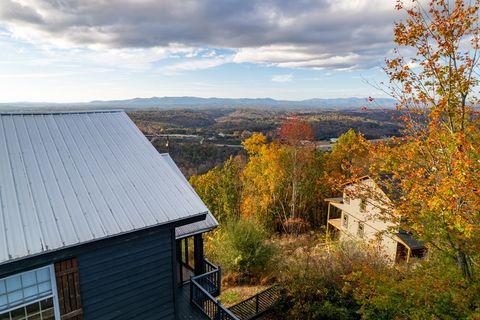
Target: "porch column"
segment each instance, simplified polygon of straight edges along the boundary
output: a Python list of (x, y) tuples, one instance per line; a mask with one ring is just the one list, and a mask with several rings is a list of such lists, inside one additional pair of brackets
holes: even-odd
[(205, 271), (205, 267), (203, 262), (204, 256), (203, 239), (202, 234), (196, 234), (198, 235), (194, 235), (194, 249), (195, 269), (195, 275), (199, 275), (204, 273)]
[(329, 236), (329, 223), (330, 215), (331, 205), (330, 207), (331, 203), (329, 201), (328, 204), (327, 216), (326, 233), (326, 241), (328, 241), (330, 237)]

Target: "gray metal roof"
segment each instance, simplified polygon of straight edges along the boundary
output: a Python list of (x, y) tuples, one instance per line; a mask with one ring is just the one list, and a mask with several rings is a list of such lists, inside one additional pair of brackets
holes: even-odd
[(88, 112), (84, 113), (18, 114), (0, 114), (0, 264), (14, 260), (129, 232), (205, 214), (208, 210), (184, 177), (179, 174), (170, 158), (159, 154), (124, 112)]
[[(218, 226), (218, 222), (212, 214), (211, 212), (208, 212), (206, 218), (206, 219), (193, 223), (180, 226), (176, 228), (176, 239), (179, 239), (191, 236), (196, 234), (201, 233), (212, 230)], [(185, 180), (185, 181), (195, 194), (196, 194), (194, 190), (173, 160), (168, 154), (161, 154), (169, 164), (173, 171), (177, 172), (180, 178), (181, 179)]]

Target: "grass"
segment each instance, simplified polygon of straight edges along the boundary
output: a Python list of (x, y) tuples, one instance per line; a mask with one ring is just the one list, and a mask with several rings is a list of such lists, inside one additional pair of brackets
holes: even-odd
[(270, 286), (258, 285), (254, 285), (250, 286), (239, 286), (227, 287), (223, 289), (221, 294), (219, 298), (223, 305), (227, 307), (227, 308), (253, 296), (258, 293), (268, 288)]

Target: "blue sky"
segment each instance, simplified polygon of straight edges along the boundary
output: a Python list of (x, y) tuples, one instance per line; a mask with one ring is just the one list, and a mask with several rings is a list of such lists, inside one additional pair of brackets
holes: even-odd
[(393, 1), (383, 0), (321, 0), (275, 1), (187, 0), (183, 1), (125, 0), (99, 1), (95, 0), (1, 0), (0, 5), (0, 102), (29, 101), (69, 102), (159, 96), (238, 97), (268, 97), (293, 100), (320, 98), (384, 96), (368, 83), (386, 81), (382, 69), (384, 57), (391, 54), (393, 22), (396, 18)]

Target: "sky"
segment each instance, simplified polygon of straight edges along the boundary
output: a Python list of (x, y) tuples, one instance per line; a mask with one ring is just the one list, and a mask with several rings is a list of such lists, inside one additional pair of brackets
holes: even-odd
[(393, 47), (393, 22), (399, 19), (392, 0), (132, 0), (0, 0), (0, 102), (78, 102), (160, 96), (183, 96), (245, 98), (271, 97), (276, 99), (299, 100), (313, 98), (327, 98), (383, 96), (372, 84), (387, 80), (382, 70), (385, 57), (391, 55)]

